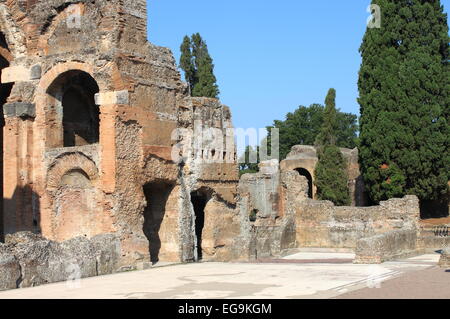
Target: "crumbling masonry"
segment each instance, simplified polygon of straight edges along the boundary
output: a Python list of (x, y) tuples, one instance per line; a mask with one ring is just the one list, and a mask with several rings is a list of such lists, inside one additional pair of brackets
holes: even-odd
[[(280, 164), (276, 161), (261, 163), (261, 173), (245, 175), (239, 180), (230, 109), (214, 99), (190, 98), (186, 84), (182, 82), (173, 57), (168, 49), (155, 46), (147, 41), (146, 0), (0, 0), (0, 57), (1, 79), (0, 101), (3, 107), (1, 175), (0, 248), (0, 290), (38, 285), (68, 279), (75, 267), (82, 278), (144, 267), (159, 261), (183, 262), (244, 260), (278, 256), (287, 250), (302, 247), (326, 247), (355, 249), (358, 254), (357, 262), (378, 262), (412, 253), (420, 248), (418, 200), (414, 197), (392, 200), (377, 207), (334, 207), (331, 203), (315, 201), (313, 185), (314, 148), (300, 146), (294, 147), (288, 159)], [(349, 163), (349, 179), (355, 206), (362, 206), (363, 197), (356, 150), (343, 150)]]
[[(198, 246), (202, 248), (204, 259), (226, 260), (233, 257), (229, 248), (239, 230), (234, 208), (238, 175), (233, 145), (215, 150), (207, 149), (184, 162), (172, 162), (172, 149), (177, 140), (173, 138), (175, 128), (193, 128), (195, 122), (224, 131), (232, 126), (230, 110), (215, 100), (188, 97), (186, 84), (182, 82), (170, 50), (147, 43), (146, 0), (122, 0), (70, 1), (66, 0), (18, 1), (0, 1), (2, 100), (5, 120), (2, 139), (4, 148), (3, 161), (3, 187), (2, 236), (24, 231), (38, 233), (48, 239), (60, 242), (80, 236), (90, 238), (100, 234), (115, 233), (121, 240), (121, 265), (126, 266), (140, 260), (193, 261), (199, 258)], [(210, 156), (229, 160), (230, 164), (202, 163), (201, 158)], [(201, 240), (195, 229), (195, 219), (204, 223)], [(196, 212), (190, 198), (207, 203)]]

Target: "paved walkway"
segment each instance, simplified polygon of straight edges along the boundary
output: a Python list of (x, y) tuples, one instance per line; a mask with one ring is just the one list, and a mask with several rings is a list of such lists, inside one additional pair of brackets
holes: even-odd
[[(430, 289), (433, 296), (449, 287), (450, 281), (450, 274), (435, 267), (440, 255), (426, 255), (397, 262), (391, 262), (380, 265), (355, 265), (349, 262), (354, 254), (344, 253), (312, 252), (307, 251), (291, 255), (282, 259), (261, 263), (207, 263), (178, 265), (92, 278), (81, 280), (78, 286), (66, 283), (60, 283), (32, 288), (14, 290), (0, 293), (0, 299), (9, 298), (29, 298), (33, 299), (48, 298), (68, 298), (72, 299), (85, 298), (91, 299), (120, 298), (140, 299), (179, 298), (239, 298), (259, 299), (288, 298), (299, 299), (303, 298), (370, 297), (405, 297), (404, 288), (411, 292), (411, 297), (420, 296), (426, 298)], [(414, 295), (412, 291), (422, 291)], [(423, 279), (417, 280), (423, 274)]]

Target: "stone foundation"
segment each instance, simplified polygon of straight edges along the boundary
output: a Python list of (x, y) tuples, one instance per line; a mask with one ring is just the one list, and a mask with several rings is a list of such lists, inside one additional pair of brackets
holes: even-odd
[(45, 239), (32, 233), (22, 232), (7, 236), (5, 244), (0, 244), (0, 290), (19, 288), (34, 287), (39, 285), (64, 281), (70, 282), (74, 280), (101, 275), (111, 274), (119, 271), (120, 249), (120, 239), (114, 234), (104, 234), (88, 239), (80, 237), (59, 243)]

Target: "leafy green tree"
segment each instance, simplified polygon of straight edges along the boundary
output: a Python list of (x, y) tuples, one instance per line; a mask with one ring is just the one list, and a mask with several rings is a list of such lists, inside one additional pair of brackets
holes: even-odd
[(316, 166), (315, 173), (315, 183), (317, 187), (317, 195), (320, 200), (327, 200), (332, 201), (335, 205), (342, 206), (351, 204), (348, 185), (347, 164), (340, 150), (336, 145), (336, 133), (338, 129), (337, 120), (337, 113), (335, 105), (336, 93), (335, 89), (330, 89), (325, 102), (326, 105), (323, 118), (323, 123), (320, 132), (317, 137), (316, 142), (318, 149), (319, 160)]
[(360, 159), (363, 176), (371, 198), (375, 203), (395, 197), (401, 197), (408, 194), (417, 195), (422, 201), (442, 200), (448, 192), (448, 182), (450, 175), (450, 90), (449, 41), (447, 17), (439, 0), (373, 0), (372, 3), (381, 6), (381, 28), (367, 28), (360, 50), (362, 58), (358, 84), (360, 93), (359, 102), (361, 109)]
[(186, 80), (189, 84), (191, 95), (195, 97), (204, 97), (217, 98), (220, 92), (218, 87), (216, 78), (214, 74), (214, 66), (213, 61), (209, 53), (207, 45), (199, 33), (191, 35), (191, 39), (186, 35), (180, 48), (181, 52), (180, 63), (180, 68), (184, 71)]
[[(280, 137), (280, 160), (284, 160), (294, 145), (314, 145), (319, 134), (323, 123), (325, 109), (323, 105), (317, 104), (313, 104), (309, 107), (301, 106), (292, 113), (288, 113), (284, 121), (275, 120), (273, 126), (267, 127), (268, 131), (269, 144), (270, 146), (270, 128), (275, 127), (279, 129)], [(337, 125), (336, 136), (336, 142), (337, 146), (354, 149), (357, 145), (357, 133), (358, 131), (357, 116), (353, 114), (337, 111), (336, 118)]]

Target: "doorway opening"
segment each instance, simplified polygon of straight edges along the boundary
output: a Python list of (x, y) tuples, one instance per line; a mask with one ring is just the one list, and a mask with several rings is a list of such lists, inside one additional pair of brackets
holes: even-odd
[(295, 170), (302, 176), (306, 177), (308, 181), (308, 197), (312, 199), (313, 199), (313, 180), (312, 176), (309, 172), (309, 171), (303, 168), (299, 168)]
[(144, 212), (144, 222), (143, 231), (149, 242), (149, 247), (150, 261), (154, 264), (160, 261), (160, 254), (165, 241), (162, 237), (161, 228), (167, 211), (168, 201), (170, 195), (174, 189), (174, 185), (166, 182), (154, 182), (144, 185), (144, 194), (146, 199), (147, 205)]
[(193, 207), (195, 215), (195, 237), (196, 241), (194, 247), (194, 253), (195, 261), (201, 261), (203, 258), (202, 240), (204, 225), (205, 227), (205, 209), (209, 200), (210, 200), (212, 195), (211, 192), (206, 189), (201, 189), (191, 193), (191, 200)]

